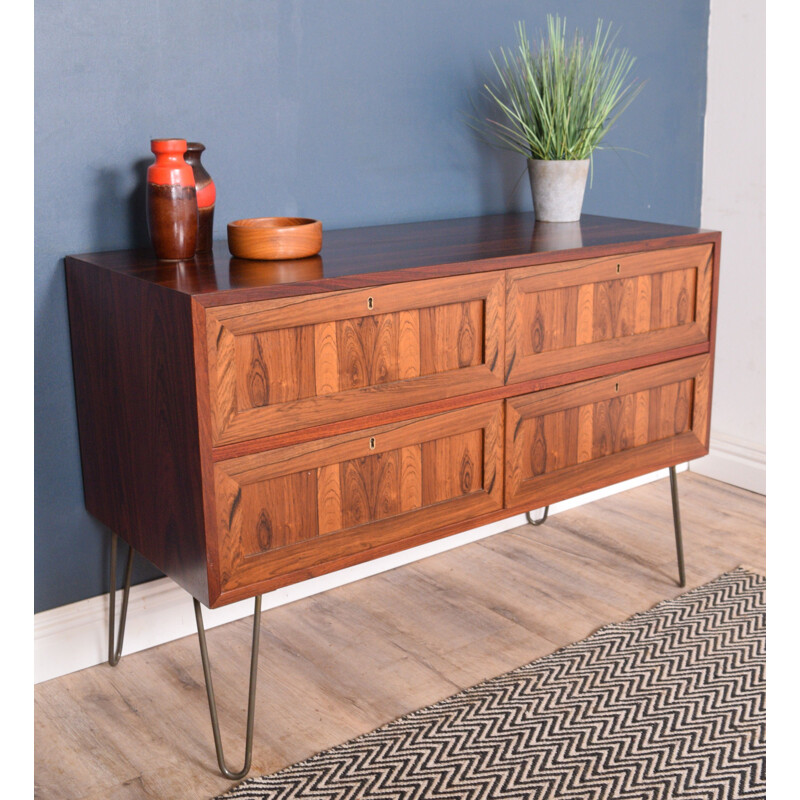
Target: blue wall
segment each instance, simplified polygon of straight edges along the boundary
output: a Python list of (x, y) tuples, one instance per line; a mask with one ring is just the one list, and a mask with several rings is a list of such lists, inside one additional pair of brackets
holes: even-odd
[[(593, 185), (586, 194), (585, 212), (694, 225), (699, 224), (709, 0), (606, 0), (602, 2), (519, 0), (173, 0), (163, 3), (133, 3), (123, 0), (39, 0), (36, 4), (35, 184), (36, 446), (35, 591), (37, 612), (105, 592), (108, 536), (84, 510), (72, 381), (63, 267), (64, 254), (147, 245), (142, 188), (151, 137), (178, 136), (205, 142), (204, 162), (217, 185), (216, 237), (224, 238), (226, 221), (247, 216), (298, 214), (322, 219), (326, 228), (477, 215), (532, 207), (523, 159), (478, 143), (460, 117), (490, 66), (488, 51), (513, 44), (516, 20), (524, 19), (531, 34), (542, 27), (546, 12), (557, 10), (573, 25), (591, 31), (599, 14), (620, 28), (619, 43), (637, 55), (636, 75), (648, 83), (608, 141), (622, 150), (596, 153)], [(154, 568), (140, 564), (134, 583), (159, 575)]]

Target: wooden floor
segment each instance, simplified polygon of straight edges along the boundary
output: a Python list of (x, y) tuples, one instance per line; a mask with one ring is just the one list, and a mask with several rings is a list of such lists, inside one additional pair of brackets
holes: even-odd
[[(526, 526), (264, 613), (252, 776), (272, 772), (478, 682), (528, 662), (679, 593), (668, 481), (663, 480), (554, 516), (541, 527)], [(217, 773), (201, 664), (195, 636), (122, 658), (116, 669), (101, 665), (36, 686), (35, 797), (62, 800), (196, 799), (214, 796), (232, 785)], [(679, 477), (688, 584), (695, 587), (739, 565), (765, 571), (765, 498), (685, 471)], [(207, 633), (228, 763), (238, 769), (242, 754), (252, 618), (216, 628)]]

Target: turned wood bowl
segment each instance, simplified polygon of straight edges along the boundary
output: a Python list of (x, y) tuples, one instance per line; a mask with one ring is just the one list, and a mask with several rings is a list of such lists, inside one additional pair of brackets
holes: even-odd
[(228, 224), (228, 246), (232, 255), (239, 258), (262, 260), (275, 260), (304, 258), (318, 254), (322, 245), (322, 224), (318, 220), (303, 218), (279, 217), (266, 217), (236, 220)]

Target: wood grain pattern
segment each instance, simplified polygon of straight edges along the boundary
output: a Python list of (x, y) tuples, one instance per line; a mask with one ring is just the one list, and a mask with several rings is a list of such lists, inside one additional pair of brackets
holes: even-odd
[(202, 527), (194, 531), (200, 551), (205, 544), (205, 559), (198, 558), (196, 564), (197, 575), (195, 581), (204, 588), (204, 602), (208, 602), (208, 598), (219, 594), (220, 590), (218, 575), (219, 554), (217, 550), (218, 540), (215, 535), (216, 523), (216, 498), (214, 487), (212, 439), (211, 425), (212, 417), (209, 401), (209, 391), (208, 360), (203, 349), (197, 347), (198, 341), (204, 341), (207, 329), (206, 310), (203, 306), (193, 301), (191, 305), (192, 337), (194, 345), (194, 374), (196, 382), (197, 443), (200, 466), (200, 476), (202, 491)]
[[(339, 232), (313, 269), (262, 270), (237, 289), (234, 264), (224, 280), (212, 256), (198, 257), (191, 266), (152, 264), (146, 254), (96, 254), (68, 259), (68, 270), (82, 271), (70, 289), (81, 437), (90, 443), (83, 463), (88, 508), (206, 603), (219, 605), (507, 516), (517, 510), (641, 472), (647, 465), (675, 463), (707, 446), (718, 282), (719, 233), (585, 217), (582, 249), (551, 251), (526, 215), (507, 216)], [(535, 420), (527, 421), (530, 478), (548, 490), (534, 496), (510, 493), (503, 509), (503, 430), (480, 409), (491, 407), (495, 416), (526, 409), (530, 394), (536, 401)], [(621, 374), (623, 398), (597, 395), (596, 387)], [(652, 365), (662, 365), (664, 380), (655, 386), (639, 379)], [(704, 355), (710, 366), (684, 375), (682, 366)], [(450, 414), (465, 415), (452, 431), (437, 427)], [(119, 430), (108, 426), (119, 405), (125, 406)], [(513, 478), (512, 447), (505, 467)], [(380, 430), (374, 449), (367, 443)]]
[[(341, 463), (335, 463), (318, 467), (316, 471), (317, 481), (317, 500), (316, 505), (318, 517), (317, 531), (319, 535), (324, 535), (341, 529), (345, 526), (343, 521), (342, 496), (342, 486)], [(315, 504), (311, 503), (309, 507), (313, 510)]]
[(583, 215), (580, 222), (580, 247), (566, 249), (552, 244), (552, 237), (536, 225), (533, 213), (513, 213), (497, 215), (326, 231), (321, 257), (288, 262), (261, 262), (230, 258), (225, 241), (216, 243), (213, 252), (196, 256), (189, 268), (158, 262), (148, 250), (84, 254), (78, 258), (109, 270), (191, 296), (199, 304), (208, 308), (275, 298), (307, 295), (363, 287), (407, 282), (450, 275), (465, 274), (636, 252), (644, 252), (700, 243), (719, 242), (719, 233), (684, 226)]
[(713, 278), (713, 249), (709, 244), (684, 248), (585, 260), (513, 270), (508, 273), (507, 310), (507, 382), (515, 382), (617, 360), (623, 353), (630, 356), (709, 341), (710, 332), (711, 298)]
[(708, 448), (706, 417), (710, 363), (708, 356), (699, 356), (506, 401), (506, 506), (529, 502), (532, 508), (550, 504), (571, 495), (576, 485), (585, 491), (705, 454)]
[(401, 484), (403, 488), (401, 496), (401, 508), (402, 512), (418, 509), (423, 505), (423, 478), (422, 455), (422, 445), (416, 444), (400, 448), (400, 454)]
[(325, 372), (318, 376), (311, 370), (298, 369), (298, 365), (314, 351), (315, 331), (312, 326), (303, 325), (297, 327), (266, 331), (253, 335), (234, 338), (233, 372), (236, 381), (235, 390), (237, 412), (247, 409), (264, 407), (314, 396), (318, 382), (326, 378)]
[(340, 498), (343, 518), (343, 528), (351, 528), (378, 520), (396, 516), (401, 513), (402, 507), (401, 503), (402, 489), (400, 483), (400, 454), (398, 450), (395, 450), (348, 460), (342, 463), (342, 490)]
[(481, 429), (428, 441), (422, 444), (422, 462), (425, 479), (422, 484), (422, 505), (427, 506), (470, 494), (483, 488), (483, 437)]
[(241, 493), (231, 506), (231, 517), (238, 515), (249, 524), (243, 524), (241, 549), (245, 559), (263, 552), (312, 539), (319, 534), (317, 503), (318, 480), (317, 471), (303, 471), (241, 486)]
[(421, 532), (433, 534), (445, 525), (469, 520), (474, 514), (502, 508), (502, 403), (497, 402), (418, 420), (386, 426), (219, 463), (215, 468), (222, 594), (281, 580), (288, 573), (320, 574), (329, 571), (329, 561), (345, 556), (364, 561), (376, 545), (387, 544), (400, 548), (405, 538)]
[(303, 259), (316, 255), (320, 251), (322, 243), (322, 224), (319, 220), (293, 217), (263, 217), (236, 220), (227, 224), (229, 249), (232, 255), (239, 258), (262, 260)]
[(375, 413), (368, 413), (356, 418), (258, 437), (229, 445), (212, 448), (211, 459), (216, 462), (338, 434), (377, 425), (425, 416), (464, 407), (515, 397), (556, 387), (678, 359), (690, 357), (710, 352), (707, 342), (664, 351), (656, 352), (558, 374), (451, 397), (445, 397), (416, 405), (403, 407)]
[(425, 308), (420, 310), (420, 369), (422, 374), (433, 374), (466, 368), (483, 363), (484, 338), (483, 331), (484, 305), (480, 300), (469, 303), (453, 304)]
[(199, 428), (192, 345), (192, 312), (190, 299), (151, 284), (136, 281), (67, 257), (66, 276), (85, 504), (89, 512), (199, 599), (208, 600), (204, 534), (202, 467), (198, 442)]
[(228, 306), (208, 312), (208, 369), (215, 444), (219, 445), (362, 415), (366, 411), (387, 410), (503, 384), (504, 275), (500, 272), (457, 279), (442, 279), (394, 288), (380, 287), (366, 291), (334, 293), (325, 297)]

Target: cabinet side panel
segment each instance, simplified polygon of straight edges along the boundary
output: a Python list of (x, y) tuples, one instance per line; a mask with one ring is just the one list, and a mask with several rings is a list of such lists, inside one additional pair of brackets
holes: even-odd
[(85, 500), (88, 511), (119, 535), (147, 559), (197, 597), (207, 602), (208, 590), (205, 564), (205, 546), (190, 298), (72, 258), (66, 258), (66, 270), (70, 324)]

